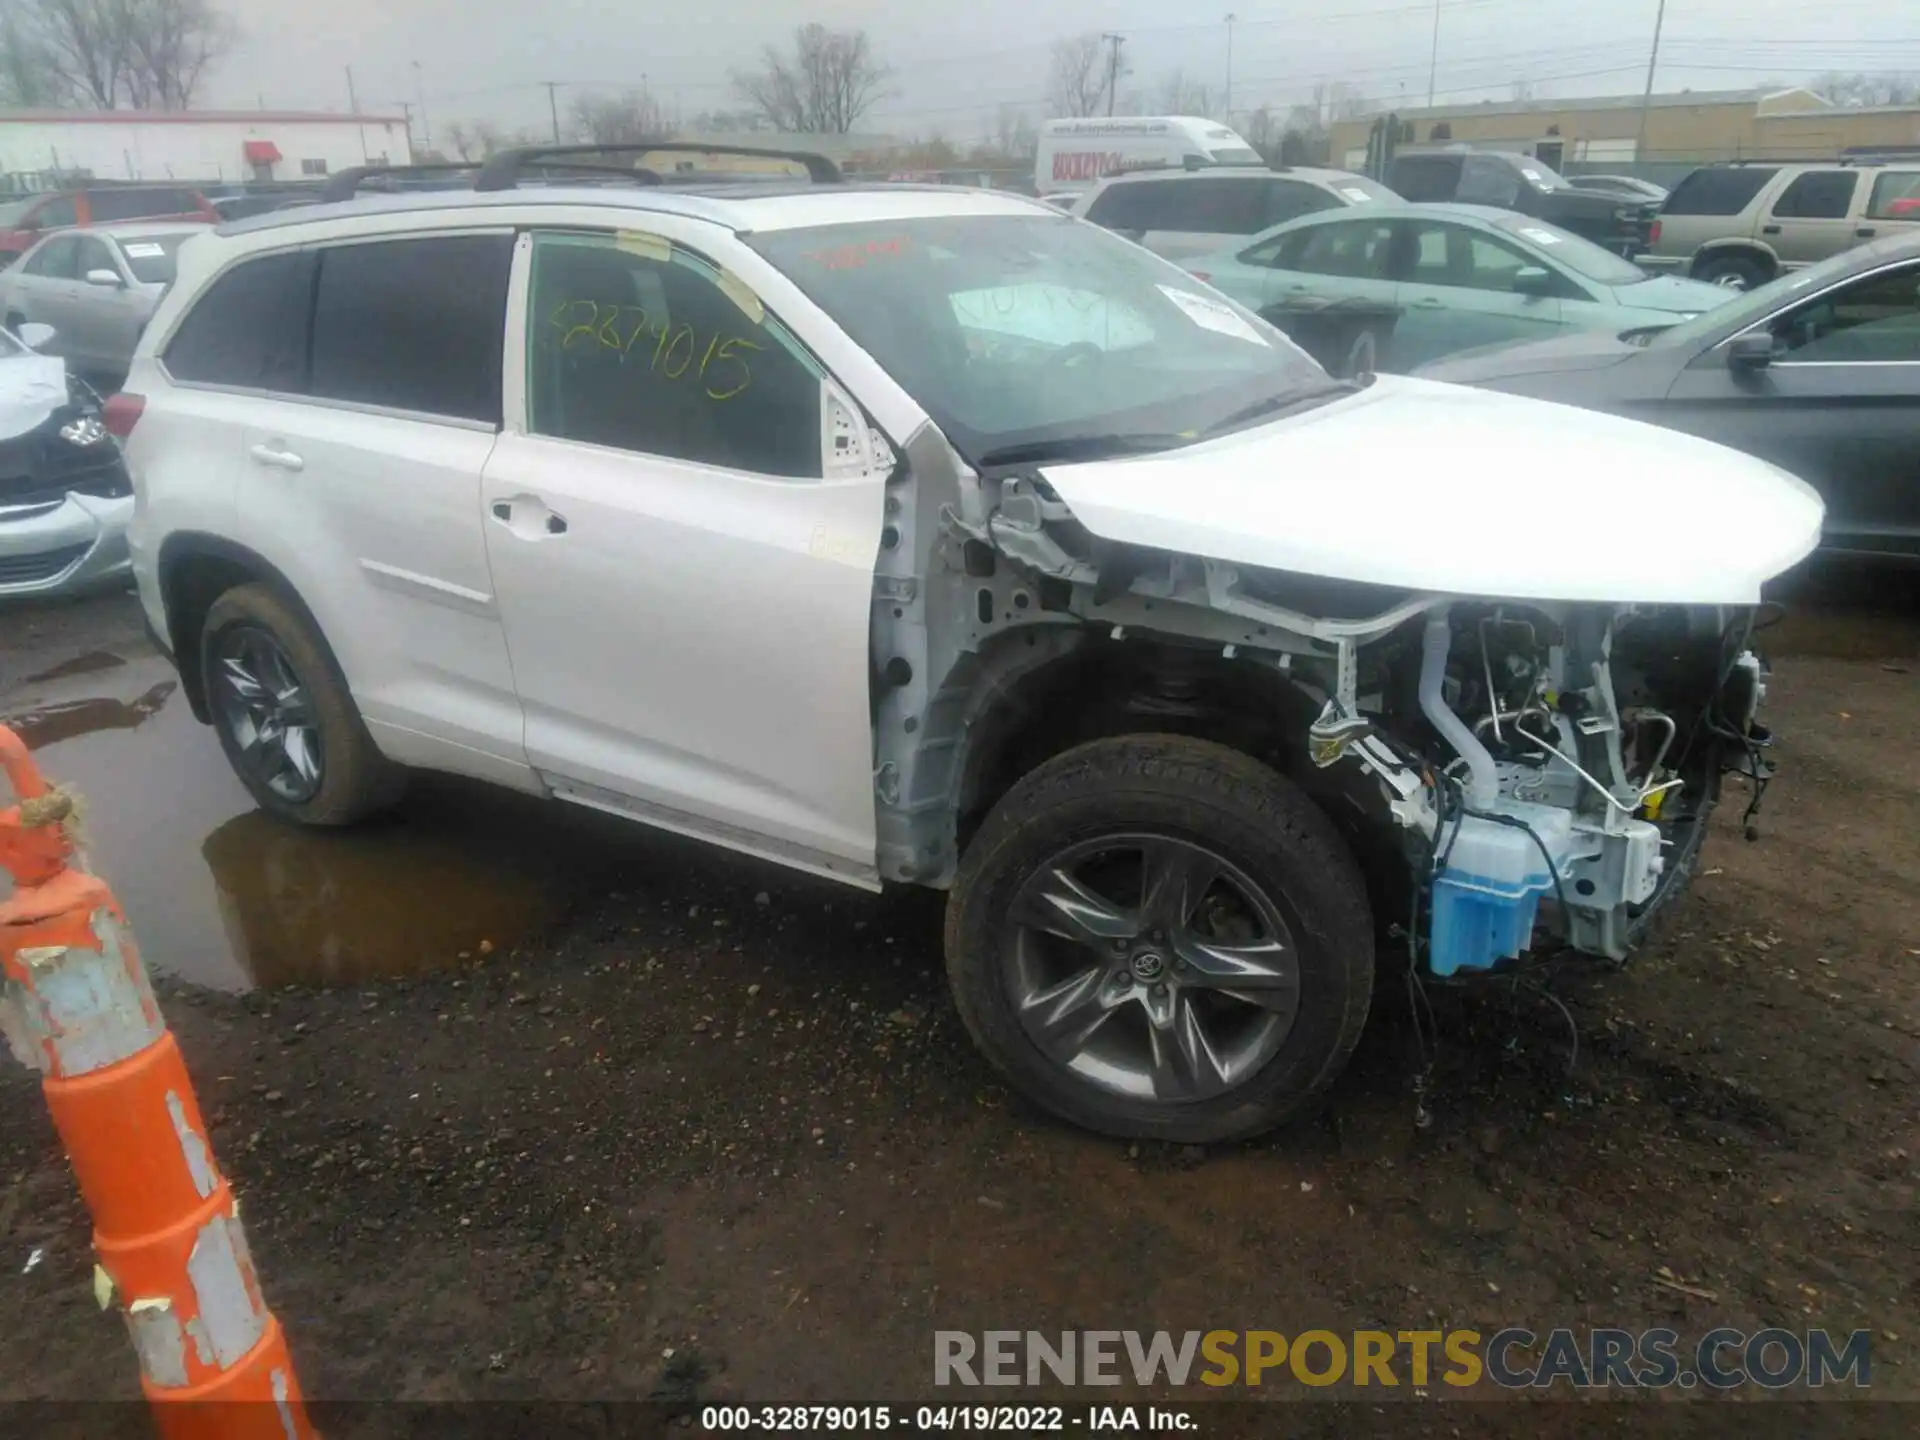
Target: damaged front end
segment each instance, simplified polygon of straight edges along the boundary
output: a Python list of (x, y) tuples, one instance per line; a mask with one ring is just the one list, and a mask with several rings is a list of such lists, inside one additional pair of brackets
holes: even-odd
[(890, 710), (926, 726), (914, 743), (880, 748), (880, 791), (884, 866), (896, 877), (941, 883), (934, 815), (946, 799), (957, 812), (970, 733), (995, 693), (1012, 688), (1015, 672), (1091, 646), (1106, 668), (1136, 649), (1203, 659), (1219, 669), (1262, 671), (1293, 712), (1265, 717), (1285, 745), (1275, 764), (1360, 799), (1371, 848), (1394, 857), (1406, 884), (1375, 896), (1383, 909), (1407, 901), (1415, 958), (1432, 975), (1486, 972), (1560, 948), (1621, 962), (1691, 875), (1727, 770), (1754, 780), (1754, 808), (1770, 771), (1757, 715), (1766, 671), (1751, 646), (1754, 607), (1482, 599), (1311, 577), (1103, 540), (1089, 532), (1039, 472), (1025, 471), (961, 480), (961, 504), (941, 507), (940, 539), (916, 578), (882, 576), (876, 660), (915, 646), (926, 665), (881, 702), (884, 738)]

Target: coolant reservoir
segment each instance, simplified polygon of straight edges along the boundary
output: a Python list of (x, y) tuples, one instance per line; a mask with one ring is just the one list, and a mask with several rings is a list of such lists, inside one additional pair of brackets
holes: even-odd
[(1566, 856), (1574, 849), (1570, 812), (1558, 807), (1505, 800), (1499, 810), (1532, 830), (1475, 816), (1446, 823), (1438, 839), (1446, 863), (1432, 883), (1429, 965), (1434, 974), (1444, 976), (1463, 970), (1487, 970), (1501, 959), (1517, 957), (1529, 944), (1541, 896), (1554, 888), (1553, 873), (1548, 870), (1549, 853), (1557, 870), (1564, 872)]

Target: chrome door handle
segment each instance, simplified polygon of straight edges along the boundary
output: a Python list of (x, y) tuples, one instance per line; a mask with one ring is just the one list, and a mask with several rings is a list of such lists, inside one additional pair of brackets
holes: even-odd
[(536, 497), (522, 495), (516, 498), (491, 501), (488, 508), (492, 518), (503, 525), (518, 538), (536, 541), (547, 537), (565, 535), (570, 527), (565, 517), (550, 510)]
[(258, 464), (291, 472), (298, 472), (304, 470), (304, 459), (297, 454), (268, 445), (263, 444), (252, 446), (248, 454)]

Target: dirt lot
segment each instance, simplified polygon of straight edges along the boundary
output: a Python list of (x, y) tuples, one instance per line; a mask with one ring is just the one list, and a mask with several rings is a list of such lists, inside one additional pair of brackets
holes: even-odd
[[(1111, 1143), (1058, 1127), (1012, 1098), (973, 1054), (942, 991), (937, 898), (910, 894), (873, 901), (666, 839), (445, 783), (422, 783), (398, 819), (360, 837), (290, 838), (247, 808), (139, 633), (130, 598), (0, 614), (0, 715), (22, 716), (47, 768), (88, 792), (97, 863), (126, 897), (245, 1211), (255, 1254), (311, 1394), (350, 1400), (636, 1399), (794, 1401), (930, 1399), (934, 1329), (1582, 1327), (1872, 1329), (1874, 1394), (1920, 1400), (1920, 1133), (1920, 605), (1908, 576), (1828, 584), (1778, 631), (1770, 711), (1783, 770), (1751, 846), (1730, 803), (1698, 888), (1626, 974), (1555, 980), (1580, 1039), (1551, 999), (1501, 983), (1436, 997), (1444, 1032), (1423, 1128), (1416, 1125), (1405, 1002), (1388, 987), (1354, 1064), (1317, 1116), (1258, 1143), (1203, 1152)], [(135, 1368), (117, 1322), (94, 1308), (87, 1224), (30, 1076), (0, 1068), (0, 1315), (0, 1400), (135, 1396)], [(1821, 1424), (1891, 1434), (1896, 1410), (1822, 1405)], [(1412, 1403), (1395, 1415), (1439, 1435), (1485, 1419)], [(1318, 1406), (1290, 1421), (1334, 1434), (1360, 1422)], [(1660, 1412), (1730, 1421), (1725, 1406), (1698, 1399)], [(1571, 1432), (1564, 1406), (1524, 1428)]]

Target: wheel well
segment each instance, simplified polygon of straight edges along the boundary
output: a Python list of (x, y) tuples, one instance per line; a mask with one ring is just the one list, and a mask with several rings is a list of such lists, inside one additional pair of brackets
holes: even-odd
[(1760, 246), (1748, 243), (1728, 243), (1710, 247), (1704, 247), (1695, 254), (1690, 273), (1696, 275), (1707, 265), (1719, 260), (1734, 259), (1749, 262), (1770, 274), (1778, 270), (1777, 258)]
[(158, 572), (170, 646), (192, 713), (205, 724), (211, 717), (201, 665), (201, 637), (207, 615), (219, 597), (240, 584), (267, 583), (287, 599), (320, 634), (314, 618), (282, 572), (254, 551), (216, 536), (194, 533), (179, 533), (168, 537), (161, 550)]

